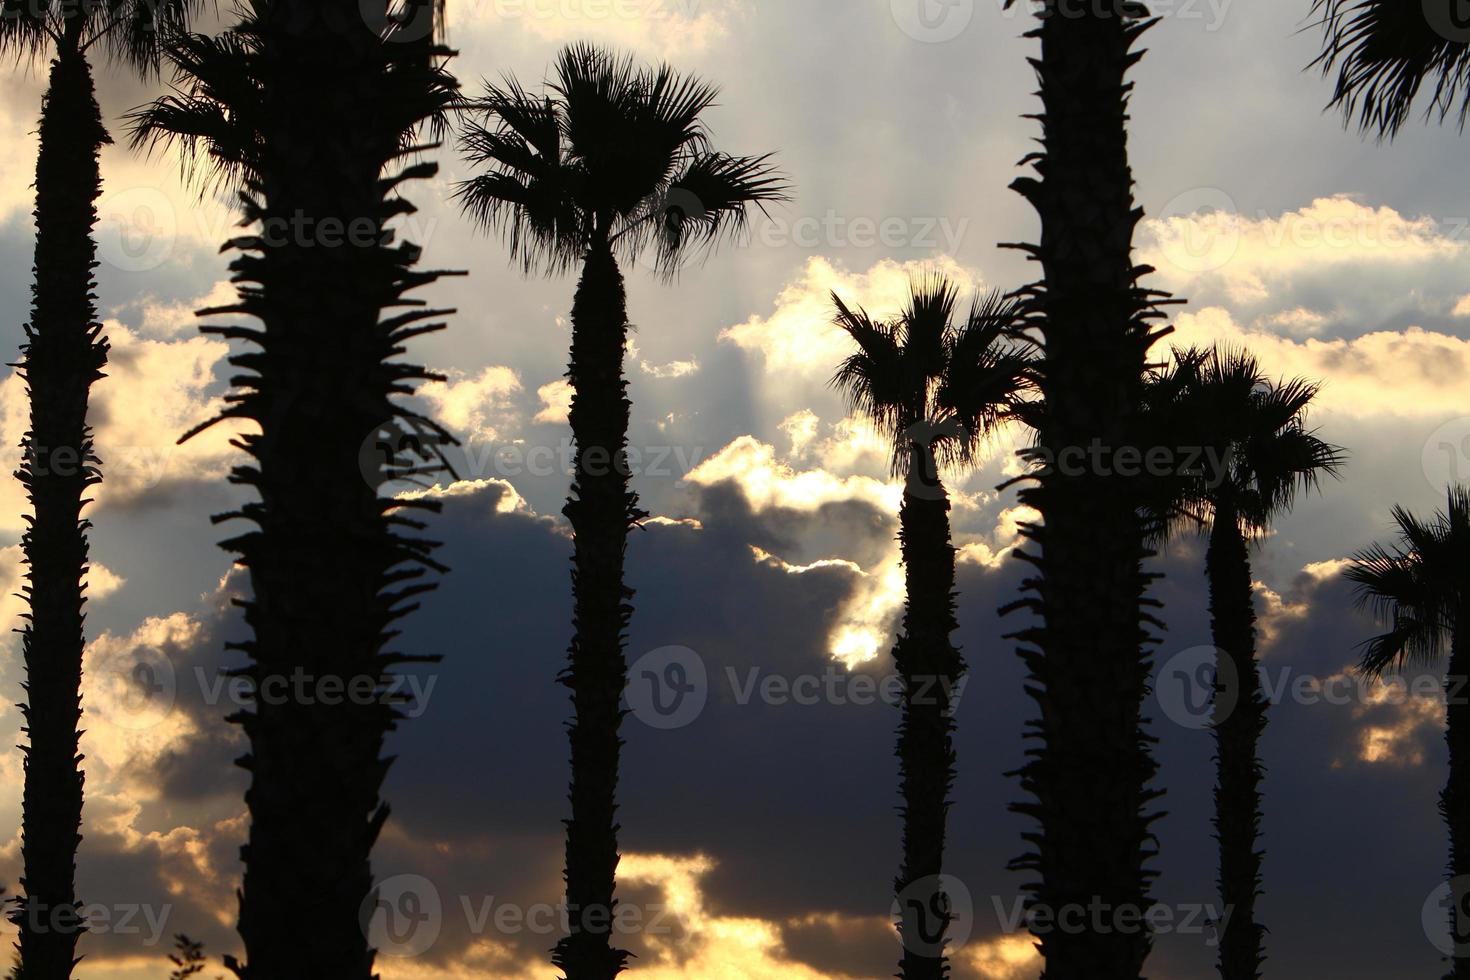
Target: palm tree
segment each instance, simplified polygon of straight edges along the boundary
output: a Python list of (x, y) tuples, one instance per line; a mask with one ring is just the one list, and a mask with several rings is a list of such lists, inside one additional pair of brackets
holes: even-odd
[(941, 875), (950, 792), (955, 778), (951, 697), (965, 670), (964, 660), (950, 638), (954, 628), (955, 551), (951, 542), (948, 497), (939, 472), (940, 461), (968, 465), (982, 439), (1005, 420), (1028, 383), (1029, 347), (1006, 340), (1018, 316), (1017, 304), (996, 291), (975, 300), (963, 324), (953, 321), (959, 291), (940, 275), (913, 281), (908, 309), (897, 319), (874, 322), (863, 309), (851, 309), (834, 293), (835, 319), (860, 348), (843, 362), (834, 379), (853, 411), (863, 414), (893, 446), (893, 473), (906, 481), (900, 513), (900, 539), (906, 579), (905, 615), (893, 656), (905, 690), (897, 742), (904, 827), (902, 864), (894, 885), (900, 904), (898, 929), (903, 949), (899, 972), (903, 980), (940, 980), (948, 974), (944, 950), (947, 921), (927, 922), (904, 904), (910, 897), (929, 907), (938, 894), (912, 895), (912, 889), (927, 890)]
[(255, 697), (230, 719), (242, 725), (251, 746), (239, 763), (250, 773), (248, 839), (238, 921), (247, 962), (228, 964), (244, 980), (316, 977), (370, 979), (375, 959), (359, 917), (375, 902), (369, 853), (389, 813), (378, 794), (390, 761), (380, 756), (385, 737), (403, 716), (393, 680), (395, 666), (421, 660), (395, 651), (396, 621), (415, 608), (415, 597), (431, 588), (432, 544), (410, 533), (423, 525), (402, 512), (420, 503), (385, 496), (381, 483), (430, 471), (447, 434), (396, 401), (429, 373), (398, 361), (407, 339), (443, 327), (433, 319), (450, 311), (426, 309), (408, 294), (439, 275), (415, 268), (420, 248), (395, 241), (389, 222), (413, 209), (400, 195), (405, 180), (433, 175), (433, 163), (403, 164), (420, 124), (440, 120), (454, 97), (454, 81), (439, 67), (445, 55), (416, 15), (438, 13), (426, 3), (392, 11), (351, 0), (321, 0), (312, 4), (248, 0), (239, 25), (221, 39), (183, 38), (170, 53), (180, 79), (177, 93), (136, 113), (135, 141), (174, 141), (242, 190), (243, 221), (257, 230), (231, 242), (238, 302), (215, 312), (254, 316), (261, 327), (205, 327), (206, 331), (254, 346), (230, 360), (241, 371), (222, 417), (249, 423), (237, 443), (253, 458), (230, 476), (257, 497), (221, 519), (244, 519), (254, 526), (223, 543), (249, 572), (253, 593), (243, 612), (253, 636), (241, 644)]
[(624, 969), (627, 953), (609, 945), (618, 852), (615, 798), (621, 741), (619, 700), (627, 679), (623, 647), (633, 598), (623, 581), (628, 529), (641, 517), (624, 453), (630, 408), (622, 369), (628, 326), (620, 259), (629, 260), (651, 247), (659, 270), (671, 277), (693, 249), (707, 249), (745, 225), (749, 208), (785, 199), (785, 186), (763, 157), (737, 157), (713, 150), (701, 116), (714, 102), (716, 90), (667, 66), (637, 69), (631, 60), (585, 44), (563, 50), (546, 94), (535, 97), (510, 78), (472, 106), (485, 123), (468, 125), (460, 141), (468, 161), (487, 170), (458, 188), (463, 208), (480, 226), (501, 234), (525, 269), (559, 274), (580, 262), (582, 275), (573, 301), (569, 381), (574, 391), (569, 418), (576, 446), (572, 487), (564, 512), (573, 530), (573, 631), (568, 664), (558, 679), (571, 690), (575, 716), (569, 727), (572, 772), (565, 872), (570, 931), (557, 945), (552, 960), (572, 980), (609, 980)]
[[(1044, 16), (1028, 36), (1039, 38), (1042, 147), (1031, 159), (1039, 177), (1020, 177), (1012, 186), (1036, 207), (1041, 225), (1040, 244), (1020, 246), (1042, 265), (1043, 280), (1025, 292), (1025, 313), (1042, 346), (1034, 457), (1044, 464), (1021, 498), (1042, 514), (1042, 524), (1024, 529), (1035, 551), (1021, 556), (1039, 568), (1024, 599), (1005, 608), (1032, 610), (1040, 622), (1018, 634), (1029, 675), (1027, 690), (1040, 709), (1020, 781), (1030, 799), (1013, 807), (1040, 825), (1024, 837), (1031, 848), (1013, 866), (1038, 876), (1028, 887), (1033, 905), (1057, 914), (1100, 906), (1119, 916), (1149, 908), (1155, 791), (1147, 786), (1157, 771), (1141, 715), (1149, 677), (1146, 550), (1138, 481), (1123, 476), (1111, 459), (1085, 460), (1133, 447), (1147, 351), (1160, 333), (1150, 328), (1162, 296), (1139, 283), (1147, 268), (1134, 265), (1130, 242), (1142, 210), (1135, 208), (1127, 150), (1128, 69), (1140, 58), (1133, 45), (1150, 24), (1140, 3), (1076, 5), (1063, 16)], [(1137, 980), (1152, 945), (1148, 929), (1095, 928), (1091, 914), (1082, 930), (1052, 930), (1037, 936), (1048, 980)]]
[(27, 63), (49, 51), (52, 58), (40, 119), (36, 180), (34, 276), (31, 313), (18, 369), (28, 388), (31, 412), (18, 475), (33, 509), (22, 545), (29, 583), (23, 590), (29, 608), (21, 642), (27, 677), (25, 780), (22, 826), (23, 877), (12, 918), (19, 930), (20, 970), (28, 980), (63, 980), (72, 974), (81, 923), (75, 891), (75, 861), (80, 839), (84, 779), (79, 751), (80, 695), (89, 522), (81, 516), (88, 491), (102, 479), (87, 420), (90, 386), (102, 377), (108, 351), (94, 301), (96, 201), (101, 192), (100, 149), (110, 141), (96, 98), (89, 53), (96, 44), (113, 60), (147, 77), (157, 72), (161, 41), (183, 26), (198, 4), (193, 0), (103, 0), (87, 3), (0, 1), (0, 51)]
[(1375, 679), (1397, 668), (1432, 668), (1448, 656), (1446, 679), (1446, 737), (1449, 753), (1449, 777), (1439, 807), (1448, 827), (1450, 844), (1448, 873), (1454, 898), (1456, 950), (1447, 979), (1462, 980), (1470, 976), (1470, 956), (1464, 952), (1463, 938), (1470, 934), (1470, 918), (1466, 912), (1466, 894), (1470, 873), (1470, 704), (1465, 695), (1470, 675), (1470, 542), (1470, 488), (1450, 488), (1447, 507), (1425, 523), (1400, 506), (1392, 511), (1399, 538), (1393, 547), (1374, 546), (1358, 553), (1346, 576), (1357, 584), (1360, 601), (1387, 623), (1389, 630), (1366, 643), (1359, 668)]
[(1470, 75), (1470, 34), (1455, 19), (1453, 0), (1441, 2), (1404, 3), (1397, 0), (1314, 0), (1313, 10), (1320, 14), (1325, 36), (1322, 53), (1316, 61), (1326, 75), (1337, 71), (1332, 105), (1342, 110), (1345, 121), (1391, 139), (1405, 125), (1426, 81), (1433, 81), (1424, 116), (1442, 120), (1456, 111), (1462, 128), (1470, 111)]
[(1315, 488), (1323, 474), (1336, 475), (1345, 457), (1344, 451), (1319, 439), (1305, 424), (1305, 414), (1319, 387), (1299, 379), (1271, 383), (1250, 353), (1216, 349), (1206, 352), (1176, 351), (1172, 376), (1150, 385), (1150, 394), (1164, 396), (1149, 406), (1175, 434), (1165, 445), (1207, 447), (1224, 468), (1216, 472), (1207, 466), (1181, 476), (1176, 504), (1184, 518), (1209, 524), (1206, 560), (1217, 693), (1212, 722), (1216, 740), (1215, 826), (1219, 848), (1219, 885), (1223, 907), (1233, 909), (1229, 929), (1220, 937), (1218, 963), (1222, 980), (1255, 980), (1261, 973), (1265, 928), (1256, 921), (1255, 904), (1261, 889), (1261, 851), (1257, 850), (1261, 810), (1259, 741), (1265, 728), (1267, 705), (1259, 683), (1249, 539), (1266, 532), (1277, 515), (1290, 509), (1301, 492)]

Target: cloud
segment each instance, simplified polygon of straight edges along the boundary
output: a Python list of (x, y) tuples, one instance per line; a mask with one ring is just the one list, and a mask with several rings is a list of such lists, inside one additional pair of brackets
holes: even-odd
[(568, 422), (568, 416), (574, 391), (569, 381), (563, 379), (559, 379), (540, 386), (536, 391), (543, 407), (531, 420), (536, 423), (557, 424), (564, 424)]
[(824, 256), (809, 259), (801, 278), (788, 283), (777, 296), (774, 311), (766, 316), (754, 315), (742, 323), (724, 328), (719, 338), (761, 355), (768, 371), (781, 375), (820, 376), (825, 380), (854, 347), (846, 332), (833, 324), (831, 293), (835, 291), (850, 307), (861, 306), (876, 318), (894, 316), (907, 304), (911, 277), (936, 269), (950, 278), (964, 295), (978, 287), (977, 278), (946, 255), (932, 261), (881, 261), (864, 273), (851, 273)]
[(471, 376), (454, 368), (443, 372), (449, 380), (428, 382), (421, 386), (417, 393), (429, 403), (434, 418), (453, 432), (476, 442), (495, 442), (516, 423), (512, 397), (521, 390), (521, 383), (515, 371), (504, 366), (490, 366)]
[(699, 371), (701, 365), (697, 359), (691, 359), (670, 362), (662, 365), (654, 365), (642, 360), (638, 363), (642, 372), (657, 379), (671, 379), (689, 376)]
[(475, 0), (449, 9), (448, 28), (452, 35), (462, 31), (492, 30), (498, 34), (517, 29), (536, 41), (560, 43), (588, 38), (622, 47), (684, 52), (704, 50), (727, 34), (731, 20), (744, 12), (743, 4), (734, 0), (549, 0)]
[(1269, 375), (1322, 381), (1323, 388), (1313, 405), (1322, 412), (1357, 418), (1380, 416), (1414, 417), (1461, 413), (1465, 410), (1464, 378), (1470, 367), (1470, 340), (1413, 327), (1400, 331), (1379, 331), (1352, 338), (1323, 339), (1311, 337), (1299, 340), (1238, 325), (1226, 309), (1213, 307), (1179, 316), (1166, 342), (1181, 347), (1220, 344), (1250, 349)]

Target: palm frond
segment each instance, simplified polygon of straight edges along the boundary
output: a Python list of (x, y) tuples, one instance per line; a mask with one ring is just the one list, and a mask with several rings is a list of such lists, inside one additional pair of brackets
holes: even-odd
[(1323, 52), (1314, 63), (1327, 75), (1337, 72), (1331, 106), (1341, 110), (1346, 121), (1382, 137), (1392, 138), (1405, 125), (1426, 82), (1431, 84), (1424, 116), (1444, 119), (1454, 110), (1463, 128), (1470, 105), (1470, 49), (1454, 27), (1455, 0), (1314, 0), (1314, 12), (1319, 13), (1324, 31)]
[(672, 180), (644, 219), (631, 221), (627, 233), (634, 248), (641, 247), (643, 230), (646, 226), (654, 239), (657, 268), (666, 275), (673, 275), (694, 254), (707, 257), (723, 240), (738, 237), (747, 227), (752, 205), (764, 213), (769, 203), (789, 201), (789, 185), (770, 164), (770, 156), (740, 158), (717, 152), (699, 155), (688, 162), (686, 170)]

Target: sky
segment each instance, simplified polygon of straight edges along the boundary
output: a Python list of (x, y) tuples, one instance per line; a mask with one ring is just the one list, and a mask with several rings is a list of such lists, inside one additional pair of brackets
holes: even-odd
[[(624, 940), (648, 980), (891, 976), (899, 953), (888, 919), (899, 844), (889, 651), (903, 593), (896, 538), (898, 497), (883, 444), (847, 413), (828, 381), (847, 346), (830, 324), (829, 291), (879, 314), (896, 312), (912, 274), (937, 267), (968, 291), (1024, 286), (1037, 272), (1004, 243), (1036, 239), (1036, 215), (1008, 186), (1037, 134), (1028, 5), (969, 0), (450, 0), (448, 34), (467, 91), (507, 73), (535, 86), (562, 44), (587, 38), (699, 74), (722, 88), (708, 121), (721, 149), (771, 153), (794, 186), (793, 201), (753, 220), (749, 234), (666, 284), (640, 264), (628, 269), (635, 485), (651, 518), (632, 536), (628, 575), (636, 593), (622, 791)], [(1269, 975), (1350, 979), (1430, 976), (1447, 941), (1438, 904), (1447, 844), (1435, 806), (1445, 767), (1440, 703), (1419, 679), (1374, 687), (1349, 671), (1373, 625), (1342, 578), (1345, 558), (1388, 533), (1392, 505), (1432, 512), (1450, 481), (1470, 478), (1470, 201), (1461, 178), (1466, 144), (1454, 127), (1416, 126), (1388, 145), (1346, 131), (1312, 62), (1319, 40), (1307, 1), (1157, 0), (1148, 54), (1134, 72), (1130, 150), (1144, 219), (1135, 243), (1152, 285), (1181, 296), (1168, 343), (1248, 345), (1271, 375), (1322, 381), (1312, 423), (1352, 455), (1341, 477), (1300, 501), (1252, 551), (1263, 668), (1273, 706), (1265, 739), (1264, 899)], [(565, 811), (567, 699), (555, 682), (569, 637), (565, 366), (572, 279), (524, 277), (503, 246), (460, 217), (450, 195), (474, 171), (441, 148), (439, 176), (406, 191), (421, 210), (402, 227), (432, 266), (468, 271), (424, 293), (456, 312), (447, 331), (414, 342), (413, 357), (448, 375), (417, 398), (467, 443), (458, 479), (433, 489), (445, 506), (432, 527), (451, 571), (408, 623), (404, 646), (445, 660), (410, 677), (422, 705), (391, 739), (390, 820), (373, 858), (384, 905), (369, 921), (384, 980), (550, 977)], [(85, 694), (87, 797), (79, 892), (94, 909), (79, 975), (97, 980), (163, 977), (172, 934), (201, 938), (214, 958), (232, 950), (244, 786), (222, 645), (245, 631), (230, 602), (244, 587), (207, 519), (236, 499), (223, 478), (236, 457), (224, 428), (176, 448), (176, 437), (217, 410), (226, 388), (228, 344), (198, 335), (193, 311), (230, 295), (219, 245), (233, 232), (230, 206), (181, 176), (176, 158), (127, 150), (122, 117), (161, 88), (101, 68), (101, 102), (118, 143), (104, 151), (97, 292), (113, 355), (91, 405), (106, 476), (94, 505)], [(959, 641), (972, 670), (956, 711), (959, 764), (947, 865), (959, 912), (953, 974), (961, 980), (1028, 980), (1040, 967), (1018, 915), (1022, 819), (1012, 813), (1026, 717), (1021, 665), (995, 611), (1018, 593), (1017, 524), (1032, 516), (1001, 483), (1017, 472), (1015, 435), (998, 439), (973, 472), (949, 474), (959, 566)], [(1147, 711), (1161, 764), (1156, 897), (1164, 923), (1145, 974), (1157, 980), (1212, 977), (1215, 906), (1211, 742), (1188, 686), (1209, 639), (1200, 540), (1183, 537), (1155, 561), (1166, 623)], [(34, 135), (45, 66), (19, 68), (0, 104), (0, 341), (16, 350), (28, 304)], [(22, 495), (0, 483), (0, 614), (16, 621)], [(0, 755), (0, 882), (19, 876), (20, 754)], [(0, 375), (0, 443), (15, 461), (27, 409), (19, 380)], [(19, 647), (2, 640), (0, 726), (19, 737)], [(666, 716), (655, 680), (676, 675), (693, 694)]]

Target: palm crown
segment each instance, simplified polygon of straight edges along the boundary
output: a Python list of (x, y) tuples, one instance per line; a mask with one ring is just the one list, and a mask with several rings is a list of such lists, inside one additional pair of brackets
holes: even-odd
[(0, 0), (0, 50), (35, 58), (48, 45), (74, 44), (83, 51), (100, 41), (113, 59), (146, 74), (157, 73), (163, 48), (168, 39), (184, 29), (193, 15), (204, 6), (200, 0)]
[(583, 43), (562, 50), (544, 96), (532, 95), (511, 78), (469, 105), (486, 122), (468, 124), (460, 141), (468, 160), (489, 169), (459, 186), (458, 195), (466, 211), (481, 225), (499, 232), (525, 267), (563, 272), (596, 243), (630, 259), (652, 246), (660, 272), (671, 276), (691, 251), (712, 245), (745, 225), (750, 207), (786, 199), (786, 185), (764, 157), (737, 157), (714, 150), (700, 116), (715, 102), (715, 88), (664, 65), (641, 70), (631, 60)]
[(1322, 440), (1306, 424), (1306, 413), (1320, 386), (1301, 379), (1271, 381), (1262, 371), (1255, 357), (1244, 351), (1218, 348), (1210, 350), (1174, 350), (1175, 366), (1150, 377), (1146, 385), (1147, 410), (1144, 414), (1153, 444), (1175, 447), (1197, 446), (1211, 451), (1220, 468), (1207, 459), (1169, 486), (1171, 516), (1195, 520), (1228, 508), (1244, 531), (1264, 531), (1275, 515), (1292, 507), (1299, 494), (1317, 487), (1323, 474), (1336, 476), (1347, 456), (1343, 450)]
[(1398, 542), (1392, 549), (1377, 545), (1356, 554), (1346, 577), (1357, 584), (1359, 601), (1389, 624), (1389, 631), (1366, 642), (1360, 667), (1376, 677), (1397, 666), (1426, 666), (1442, 658), (1446, 641), (1457, 627), (1466, 626), (1459, 618), (1470, 603), (1470, 488), (1456, 487), (1449, 490), (1447, 507), (1425, 523), (1402, 507), (1395, 507), (1392, 516), (1398, 532)]
[(975, 298), (963, 322), (954, 321), (959, 297), (956, 286), (937, 273), (913, 281), (908, 305), (901, 315), (888, 320), (874, 320), (863, 308), (850, 308), (834, 292), (835, 322), (853, 338), (859, 349), (842, 363), (832, 381), (846, 396), (851, 408), (870, 419), (881, 436), (894, 443), (893, 474), (906, 474), (915, 442), (930, 447), (938, 459), (955, 465), (971, 462), (980, 440), (1018, 407), (1024, 393), (1032, 388), (1033, 347), (1013, 338), (1020, 316), (1019, 302), (997, 290)]
[(1453, 17), (1454, 0), (1313, 0), (1326, 34), (1323, 52), (1316, 62), (1326, 74), (1337, 72), (1333, 103), (1365, 130), (1375, 130), (1381, 136), (1393, 136), (1404, 126), (1426, 80), (1433, 81), (1425, 116), (1437, 115), (1442, 119), (1457, 110), (1462, 126), (1470, 112), (1470, 44), (1470, 36), (1455, 28)]

